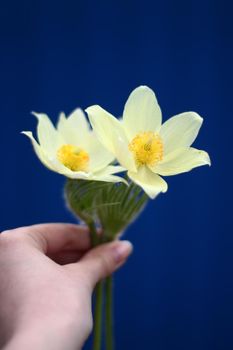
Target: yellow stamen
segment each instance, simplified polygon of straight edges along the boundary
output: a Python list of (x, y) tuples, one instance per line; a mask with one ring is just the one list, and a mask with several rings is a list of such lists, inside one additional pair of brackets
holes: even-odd
[(152, 132), (148, 131), (150, 132), (143, 132), (136, 135), (130, 143), (129, 145), (129, 149), (134, 155), (137, 166), (146, 165), (152, 166), (156, 164), (158, 162), (162, 160), (163, 156), (163, 143), (161, 137), (156, 133)]
[(57, 157), (60, 162), (68, 168), (73, 171), (85, 171), (87, 168), (89, 157), (88, 153), (82, 149), (73, 145), (67, 144), (64, 145), (58, 149), (57, 153)]

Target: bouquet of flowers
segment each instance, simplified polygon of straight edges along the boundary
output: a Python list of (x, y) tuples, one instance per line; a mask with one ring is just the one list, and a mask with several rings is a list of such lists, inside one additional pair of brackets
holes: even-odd
[[(190, 147), (196, 138), (203, 120), (196, 112), (187, 112), (174, 116), (162, 124), (162, 113), (154, 93), (148, 86), (140, 86), (131, 93), (125, 105), (122, 118), (118, 119), (98, 105), (89, 106), (86, 110), (89, 122), (81, 109), (77, 109), (67, 117), (61, 112), (56, 129), (46, 114), (33, 113), (38, 121), (37, 132), (38, 142), (33, 136), (31, 132), (23, 132), (31, 141), (37, 156), (46, 167), (66, 177), (65, 191), (65, 200), (68, 207), (77, 218), (89, 227), (92, 243), (95, 246), (118, 239), (141, 212), (149, 199), (154, 199), (162, 192), (166, 192), (168, 187), (167, 182), (160, 176), (168, 176), (182, 173), (203, 165), (210, 165), (210, 159), (207, 152)], [(105, 296), (105, 306), (106, 348), (110, 350), (114, 348), (112, 313), (112, 276), (96, 285), (95, 301), (93, 350), (100, 350), (102, 342), (102, 323), (103, 301)]]

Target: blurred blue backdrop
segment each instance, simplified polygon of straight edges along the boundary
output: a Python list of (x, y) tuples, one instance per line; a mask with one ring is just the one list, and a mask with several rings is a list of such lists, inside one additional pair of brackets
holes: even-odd
[(0, 65), (1, 171), (1, 230), (41, 222), (64, 221), (75, 221), (64, 207), (62, 193), (64, 178), (45, 169), (37, 159), (28, 140), (20, 134), (20, 130), (35, 130), (36, 120), (29, 114), (31, 110), (46, 112), (55, 121), (60, 110), (70, 113), (77, 106), (85, 108), (89, 105), (98, 103), (114, 114), (120, 115), (130, 91), (139, 85), (146, 84), (155, 90), (163, 112), (164, 119), (183, 111), (194, 110), (203, 116), (205, 121), (195, 146), (209, 151), (213, 165), (196, 169), (190, 173), (168, 178), (169, 191), (150, 204), (142, 216), (127, 232), (127, 238), (133, 242), (135, 250), (127, 265), (116, 275), (116, 327), (117, 349), (196, 350), (233, 349), (232, 258), (233, 245), (232, 226), (232, 143), (233, 116), (232, 97), (233, 28), (232, 15), (232, 1), (196, 0), (139, 1), (135, 0), (101, 1), (75, 1), (14, 0), (0, 3), (0, 34), (1, 46)]

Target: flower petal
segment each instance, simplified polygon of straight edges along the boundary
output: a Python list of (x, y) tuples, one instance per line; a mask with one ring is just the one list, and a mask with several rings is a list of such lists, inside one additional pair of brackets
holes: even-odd
[(64, 112), (61, 112), (59, 115), (57, 126), (57, 130), (60, 131), (60, 130), (63, 126), (66, 121), (66, 116)]
[(106, 175), (110, 175), (122, 172), (126, 171), (124, 170), (126, 169), (120, 166), (110, 165), (106, 167), (102, 170), (94, 173), (96, 173)]
[(122, 182), (128, 185), (127, 181), (123, 178), (119, 176), (115, 176), (114, 174), (125, 171), (125, 170), (123, 167), (119, 166), (111, 166), (111, 165), (100, 171), (91, 175), (91, 177), (93, 180), (111, 182)]
[(174, 175), (192, 170), (193, 168), (205, 165), (209, 165), (211, 164), (209, 156), (207, 152), (203, 151), (193, 148), (183, 149), (183, 148), (170, 153), (165, 157), (163, 161), (153, 168), (151, 168), (152, 171), (161, 175), (166, 176)]
[(90, 172), (86, 172), (78, 171), (76, 172), (69, 169), (63, 166), (63, 171), (61, 168), (59, 172), (59, 173), (64, 175), (69, 178), (76, 179), (80, 179), (89, 180), (93, 181), (93, 180), (97, 181), (116, 182), (123, 182), (127, 184), (127, 181), (121, 177), (117, 176), (114, 176), (115, 173), (121, 172), (125, 169), (119, 166), (109, 166), (102, 170), (94, 173)]
[(95, 105), (87, 108), (86, 111), (88, 114), (92, 127), (100, 141), (117, 159), (122, 166), (129, 170), (135, 171), (136, 167), (132, 153), (129, 151), (128, 146), (129, 143), (121, 123), (114, 117), (109, 113), (99, 106)]
[(93, 131), (91, 131), (89, 137), (89, 142), (85, 149), (90, 157), (89, 164), (88, 168), (90, 172), (95, 172), (100, 170), (104, 168), (115, 159), (114, 155), (105, 148), (100, 142), (96, 136)]
[(47, 168), (51, 170), (67, 177), (74, 178), (78, 178), (85, 179), (89, 176), (87, 174), (83, 172), (79, 172), (79, 174), (73, 172), (62, 164), (57, 158), (56, 156), (52, 157), (48, 156), (45, 152), (44, 150), (37, 142), (34, 138), (31, 132), (22, 131), (22, 135), (23, 134), (30, 138), (31, 141), (34, 149), (37, 155), (40, 160)]
[(119, 176), (112, 175), (108, 175), (94, 174), (91, 179), (97, 181), (111, 182), (115, 183), (118, 182), (122, 182), (126, 184), (127, 185), (128, 185), (127, 181), (121, 177)]
[(149, 169), (145, 166), (139, 168), (137, 173), (132, 172), (128, 171), (128, 175), (131, 179), (134, 182), (139, 186), (143, 188), (143, 189), (149, 197), (153, 199), (161, 192), (166, 192), (168, 187), (166, 182), (159, 175), (155, 174)]
[(162, 116), (161, 111), (154, 93), (149, 87), (145, 86), (140, 86), (134, 90), (130, 95), (125, 105), (123, 116), (124, 126), (127, 134), (130, 140), (137, 134), (141, 132), (150, 131), (159, 131), (161, 126)]
[(51, 170), (54, 170), (50, 163), (48, 158), (42, 148), (37, 142), (34, 137), (33, 138), (32, 132), (27, 131), (23, 131), (22, 134), (26, 135), (31, 141), (36, 154), (40, 160), (45, 166)]
[(53, 156), (57, 149), (62, 143), (62, 141), (51, 121), (46, 114), (44, 114), (32, 112), (32, 113), (38, 120), (37, 131), (37, 135), (39, 143), (43, 149), (49, 156)]
[(91, 125), (97, 136), (101, 142), (110, 152), (114, 153), (115, 149), (114, 140), (115, 142), (115, 137), (118, 133), (121, 138), (124, 133), (124, 131), (119, 121), (112, 115), (106, 111), (101, 107), (97, 105), (95, 105), (88, 107), (85, 111), (87, 112)]
[(82, 132), (87, 133), (90, 131), (90, 126), (84, 113), (81, 108), (77, 108), (67, 117), (67, 121), (68, 121), (70, 127), (81, 129)]
[(31, 141), (35, 151), (38, 157), (45, 166), (51, 170), (69, 178), (76, 179), (91, 180), (111, 182), (123, 182), (127, 184), (126, 180), (118, 176), (114, 176), (114, 174), (125, 171), (124, 167), (118, 166), (107, 166), (103, 169), (99, 171), (93, 172), (87, 172), (79, 171), (75, 172), (64, 166), (56, 157), (50, 158), (45, 154), (41, 146), (37, 142), (34, 138), (31, 132), (22, 131), (22, 133), (28, 137), (29, 137)]
[(162, 137), (164, 144), (164, 154), (166, 155), (171, 152), (179, 148), (188, 147), (193, 143), (196, 138), (203, 121), (203, 119), (197, 113), (193, 112), (186, 112), (175, 116), (166, 121), (162, 126), (160, 132), (160, 136)]
[(61, 113), (59, 119), (57, 126), (58, 132), (62, 137), (64, 140), (65, 144), (70, 144), (81, 147), (85, 149), (89, 141), (90, 131), (91, 133), (90, 127), (84, 113), (83, 112), (79, 107), (78, 109), (74, 110), (66, 119), (64, 113)]

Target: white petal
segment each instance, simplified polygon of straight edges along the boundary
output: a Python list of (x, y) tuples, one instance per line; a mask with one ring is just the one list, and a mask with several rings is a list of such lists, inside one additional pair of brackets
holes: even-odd
[(34, 149), (38, 157), (43, 164), (48, 168), (53, 171), (72, 179), (95, 180), (113, 182), (126, 181), (116, 175), (115, 178), (112, 174), (124, 171), (124, 168), (117, 166), (112, 166), (106, 167), (101, 171), (95, 173), (79, 171), (75, 172), (66, 167), (55, 157), (49, 157), (44, 151), (34, 138), (31, 132), (26, 132), (26, 131), (21, 133), (30, 138)]
[(94, 173), (96, 173), (104, 175), (110, 175), (122, 172), (126, 171), (124, 170), (126, 169), (120, 166), (118, 166), (110, 165), (106, 167), (102, 170)]
[(207, 152), (203, 151), (193, 148), (189, 148), (187, 149), (180, 149), (173, 152), (166, 156), (163, 161), (156, 166), (152, 169), (154, 172), (164, 176), (174, 175), (192, 170), (193, 168), (205, 165), (209, 165), (211, 164), (209, 156)]
[(100, 142), (96, 136), (93, 131), (91, 133), (90, 131), (89, 142), (85, 149), (90, 157), (89, 164), (88, 168), (90, 172), (92, 172), (100, 170), (104, 168), (115, 159), (114, 155), (105, 148)]
[(51, 156), (56, 152), (57, 148), (61, 145), (62, 141), (59, 136), (59, 135), (56, 130), (52, 123), (46, 114), (41, 114), (33, 112), (32, 113), (33, 115), (37, 117), (38, 121), (37, 130), (37, 134), (38, 140), (41, 146), (46, 153)]
[(128, 172), (128, 175), (131, 179), (134, 182), (139, 186), (143, 188), (143, 189), (149, 197), (153, 199), (161, 192), (166, 192), (168, 187), (166, 182), (159, 175), (155, 174), (149, 169), (145, 166), (141, 167), (140, 167), (137, 173), (132, 172)]
[(125, 170), (123, 167), (119, 166), (109, 166), (104, 169), (103, 170), (93, 174), (91, 177), (94, 180), (98, 181), (115, 182), (123, 182), (127, 185), (128, 185), (127, 181), (123, 178), (118, 176), (112, 175), (114, 174), (125, 171)]
[(113, 175), (115, 174), (123, 171), (125, 169), (119, 166), (109, 166), (107, 167), (101, 171), (95, 172), (96, 173), (78, 171), (78, 172), (71, 171), (70, 169), (63, 167), (64, 169), (59, 171), (61, 175), (62, 174), (69, 178), (76, 179), (80, 179), (93, 181), (93, 180), (97, 181), (114, 182), (123, 182), (127, 184), (127, 181), (121, 177)]
[(49, 161), (52, 166), (54, 171), (69, 178), (76, 179), (90, 179), (90, 173), (82, 171), (73, 171), (68, 168), (57, 159), (57, 157), (55, 157)]
[(81, 147), (85, 149), (89, 141), (90, 128), (86, 118), (85, 115), (81, 109), (77, 109), (73, 112), (72, 112), (66, 119), (64, 114), (60, 114), (60, 116), (57, 127), (58, 129), (59, 134), (61, 135), (64, 140), (65, 144), (70, 144)]
[(69, 126), (74, 128), (75, 129), (77, 128), (83, 132), (81, 133), (87, 133), (90, 131), (90, 127), (85, 115), (82, 109), (78, 108), (72, 112), (67, 118), (67, 119)]
[(114, 117), (109, 113), (99, 106), (95, 105), (85, 109), (88, 114), (92, 127), (100, 141), (117, 159), (121, 165), (127, 169), (134, 171), (136, 170), (136, 167), (133, 156), (128, 147), (129, 142), (126, 136), (123, 128), (121, 123)]
[(150, 131), (159, 131), (161, 126), (162, 116), (161, 111), (154, 93), (149, 87), (145, 86), (140, 86), (133, 91), (130, 95), (125, 105), (123, 116), (124, 126), (128, 136), (131, 139), (137, 134), (141, 132)]
[(37, 142), (34, 138), (31, 132), (24, 132), (23, 130), (22, 134), (23, 134), (30, 138), (31, 141), (34, 149), (38, 157), (45, 166), (51, 170), (67, 177), (74, 178), (76, 178), (87, 179), (89, 175), (87, 173), (81, 172), (73, 172), (62, 164), (56, 157), (49, 157), (44, 150)]
[(31, 141), (36, 154), (40, 160), (45, 166), (51, 170), (54, 170), (50, 163), (48, 158), (46, 154), (42, 148), (37, 142), (34, 138), (31, 132), (27, 131), (23, 131), (22, 134), (26, 135)]
[(124, 132), (122, 127), (119, 121), (112, 115), (106, 111), (101, 107), (97, 105), (95, 105), (88, 107), (85, 111), (87, 112), (91, 125), (97, 136), (101, 142), (110, 152), (114, 153), (115, 148), (114, 143), (115, 134), (119, 134), (121, 138), (124, 133)]
[(67, 177), (68, 178), (75, 179), (88, 180), (92, 180), (92, 179), (89, 175), (88, 173), (83, 172), (79, 171), (81, 172), (74, 172), (67, 168), (59, 171), (56, 172), (58, 172), (62, 175)]
[(104, 175), (106, 176), (96, 174), (94, 176), (93, 174), (92, 180), (98, 181), (111, 182), (115, 183), (118, 182), (122, 182), (126, 184), (127, 185), (128, 185), (127, 181), (119, 176), (111, 175)]
[(185, 147), (189, 147), (193, 143), (196, 138), (203, 121), (203, 120), (197, 113), (193, 112), (186, 112), (175, 116), (166, 121), (162, 126), (160, 132), (160, 136), (162, 137), (164, 144), (164, 153), (165, 155), (179, 148)]
[(57, 125), (57, 130), (59, 131), (63, 126), (66, 121), (66, 117), (64, 112), (61, 112), (59, 115), (59, 117)]

